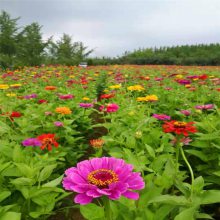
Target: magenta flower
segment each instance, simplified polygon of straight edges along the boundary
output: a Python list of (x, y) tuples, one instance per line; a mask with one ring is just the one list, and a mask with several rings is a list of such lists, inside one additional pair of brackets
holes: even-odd
[(105, 105), (107, 106), (101, 105), (99, 108), (99, 110), (102, 111), (109, 112), (107, 113), (116, 112), (119, 108), (119, 106), (117, 104), (113, 103), (109, 104)]
[(186, 116), (189, 116), (191, 113), (191, 111), (189, 110), (180, 110), (180, 112)]
[(117, 104), (113, 103), (112, 104), (108, 104), (106, 107), (106, 111), (109, 112), (116, 112), (119, 108), (119, 106)]
[(63, 123), (59, 121), (55, 121), (57, 122), (54, 122), (54, 125), (57, 127), (63, 127)]
[(189, 80), (183, 79), (179, 79), (181, 80), (177, 80), (178, 83), (184, 85), (191, 84), (191, 81)]
[(93, 106), (93, 104), (91, 103), (79, 103), (79, 106), (83, 108), (92, 108)]
[(163, 114), (154, 114), (151, 116), (159, 120), (164, 120), (162, 121), (166, 120), (170, 120), (172, 118), (170, 116)]
[(24, 99), (28, 99), (37, 98), (37, 94), (32, 94), (24, 96)]
[(202, 110), (206, 110), (213, 109), (214, 108), (214, 104), (206, 104), (204, 105), (198, 105), (194, 107), (197, 109)]
[(66, 94), (64, 95), (59, 95), (59, 98), (65, 100), (74, 98), (75, 97), (71, 94)]
[(42, 145), (41, 141), (36, 138), (27, 138), (29, 139), (24, 139), (26, 140), (22, 141), (22, 145), (25, 146), (41, 146)]
[(144, 188), (145, 184), (140, 174), (136, 172), (132, 172), (133, 168), (132, 164), (126, 164), (124, 160), (111, 157), (103, 157), (101, 158), (94, 158), (90, 160), (85, 160), (77, 164), (77, 167), (72, 167), (66, 170), (65, 173), (66, 177), (64, 177), (63, 182), (63, 187), (67, 190), (73, 191), (79, 193), (74, 197), (74, 202), (83, 205), (90, 203), (94, 198), (98, 198), (103, 196), (107, 196), (110, 200), (116, 200), (123, 196), (128, 197), (126, 198), (137, 200), (140, 195), (132, 190), (139, 190)]

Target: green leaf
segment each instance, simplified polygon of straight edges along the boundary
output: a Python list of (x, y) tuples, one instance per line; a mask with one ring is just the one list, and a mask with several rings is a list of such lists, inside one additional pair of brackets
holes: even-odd
[(198, 150), (185, 150), (186, 152), (199, 158), (203, 161), (206, 162), (208, 161), (207, 155), (202, 152)]
[(55, 164), (51, 165), (49, 165), (42, 169), (39, 176), (38, 181), (40, 182), (44, 181), (48, 178), (49, 178), (53, 171), (55, 169), (57, 165)]
[(220, 201), (220, 190), (207, 190), (209, 191), (204, 191), (202, 195), (201, 196), (201, 204), (208, 204), (219, 203)]
[(199, 177), (195, 179), (194, 184), (193, 186), (195, 191), (200, 192), (201, 192), (204, 186), (204, 180), (202, 176), (199, 176)]
[(33, 179), (22, 177), (18, 178), (17, 178), (13, 180), (11, 180), (11, 183), (15, 185), (29, 185), (30, 186), (34, 184), (35, 182)]
[(1, 215), (0, 220), (20, 220), (21, 218), (21, 213), (12, 212), (9, 212), (5, 213), (2, 217)]
[(103, 219), (105, 218), (104, 211), (104, 207), (97, 206), (96, 204), (91, 203), (87, 205), (84, 205), (80, 206), (80, 211), (83, 216), (84, 217), (89, 220), (95, 220), (101, 218), (99, 219)]
[(173, 205), (180, 205), (180, 206), (189, 204), (189, 203), (185, 197), (183, 196), (176, 196), (166, 195), (163, 195), (159, 196), (149, 201), (149, 203), (161, 203)]
[(191, 207), (191, 208), (186, 209), (179, 214), (173, 219), (176, 220), (195, 220), (195, 216), (194, 218), (196, 210), (196, 209), (195, 207)]
[(61, 175), (61, 176), (49, 182), (42, 185), (42, 187), (54, 187), (58, 186), (61, 182), (63, 178), (63, 175)]
[(213, 220), (213, 218), (209, 215), (205, 213), (196, 213), (196, 219), (205, 219), (205, 220), (209, 219)]
[(1, 192), (0, 193), (0, 203), (2, 201), (11, 195), (11, 192), (9, 191), (3, 191)]
[(15, 164), (19, 170), (25, 177), (29, 177), (30, 178), (34, 176), (35, 170), (30, 167), (26, 164), (22, 163), (15, 163)]
[(13, 161), (18, 163), (21, 162), (25, 161), (23, 152), (22, 151), (20, 146), (19, 145), (15, 145), (13, 152)]
[(151, 157), (155, 158), (155, 154), (154, 150), (150, 145), (146, 144), (145, 143), (145, 147), (147, 151)]

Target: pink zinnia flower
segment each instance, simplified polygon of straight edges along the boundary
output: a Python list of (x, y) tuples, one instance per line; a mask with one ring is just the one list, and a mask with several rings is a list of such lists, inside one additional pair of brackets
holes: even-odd
[(189, 110), (180, 110), (180, 112), (186, 116), (189, 116), (191, 113), (191, 111)]
[(119, 108), (119, 106), (117, 104), (113, 103), (109, 104), (105, 105), (107, 106), (101, 105), (99, 108), (100, 111), (105, 111), (109, 113), (114, 112), (116, 112)]
[(92, 108), (93, 107), (93, 103), (79, 103), (79, 106), (83, 108)]
[(59, 121), (55, 121), (57, 122), (54, 122), (54, 125), (57, 127), (63, 127), (63, 123)]
[(172, 118), (170, 116), (163, 114), (154, 114), (151, 116), (159, 120), (169, 120)]
[(128, 197), (126, 198), (137, 200), (140, 195), (132, 190), (139, 190), (144, 188), (145, 184), (140, 174), (136, 172), (132, 172), (133, 168), (132, 164), (126, 164), (124, 160), (111, 157), (103, 157), (101, 158), (94, 158), (90, 160), (86, 160), (78, 163), (76, 167), (72, 167), (66, 170), (65, 173), (66, 177), (64, 177), (63, 182), (63, 187), (67, 190), (73, 191), (79, 193), (79, 194), (74, 197), (74, 202), (83, 205), (91, 203), (94, 198), (98, 198), (103, 196), (107, 196), (110, 200), (116, 200), (123, 196)]
[(198, 105), (194, 107), (197, 109), (202, 110), (206, 110), (213, 109), (214, 108), (214, 104), (206, 104), (204, 105)]
[(71, 94), (66, 94), (64, 95), (59, 95), (59, 98), (65, 100), (74, 98), (75, 97)]
[(113, 103), (112, 104), (108, 104), (106, 107), (106, 111), (109, 112), (116, 112), (119, 108), (119, 106), (117, 104)]

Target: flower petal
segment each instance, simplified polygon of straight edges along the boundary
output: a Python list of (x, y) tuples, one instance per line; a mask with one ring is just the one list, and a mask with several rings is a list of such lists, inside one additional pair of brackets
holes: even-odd
[(139, 198), (139, 194), (137, 192), (127, 191), (121, 195), (125, 196), (127, 198), (135, 200), (138, 200)]
[(74, 201), (76, 203), (78, 203), (82, 205), (87, 205), (85, 204), (91, 203), (93, 198), (89, 196), (88, 196), (85, 194), (79, 194), (75, 196)]

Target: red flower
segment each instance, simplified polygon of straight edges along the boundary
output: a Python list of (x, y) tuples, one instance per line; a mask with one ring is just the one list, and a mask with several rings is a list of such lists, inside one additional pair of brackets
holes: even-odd
[(47, 103), (48, 101), (44, 99), (40, 99), (39, 101), (38, 99), (38, 104)]
[(115, 96), (115, 94), (113, 93), (109, 93), (111, 94), (104, 94), (100, 96), (100, 99), (109, 99)]
[(198, 77), (200, 78), (198, 79), (205, 80), (208, 78), (208, 75), (204, 74)]
[(46, 148), (50, 151), (52, 150), (52, 146), (54, 146), (56, 148), (60, 145), (56, 142), (55, 135), (56, 134), (43, 134), (37, 137), (37, 139), (41, 141), (42, 145), (40, 146), (41, 150), (44, 150)]
[(14, 111), (14, 112), (11, 113), (10, 118), (18, 118), (22, 116), (23, 115), (19, 112)]
[(188, 133), (193, 133), (197, 132), (197, 131), (196, 127), (192, 126), (195, 123), (193, 122), (183, 122), (172, 120), (173, 121), (165, 122), (163, 125), (163, 131), (166, 133), (174, 133), (178, 135), (184, 134), (182, 135), (187, 136), (190, 134)]

